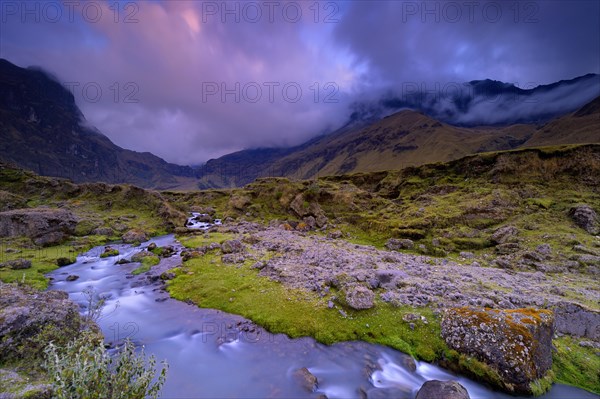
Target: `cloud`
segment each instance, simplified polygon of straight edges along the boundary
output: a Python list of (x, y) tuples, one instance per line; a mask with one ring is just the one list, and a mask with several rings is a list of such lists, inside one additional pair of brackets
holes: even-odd
[(152, 152), (172, 162), (191, 165), (243, 148), (293, 145), (341, 125), (348, 116), (350, 103), (377, 98), (387, 90), (396, 89), (406, 82), (459, 82), (487, 78), (516, 82), (546, 83), (598, 71), (598, 2), (535, 2), (538, 8), (526, 9), (521, 1), (517, 20), (506, 2), (500, 2), (502, 18), (492, 23), (493, 6), (487, 6), (487, 15), (475, 9), (472, 20), (463, 7), (459, 20), (445, 2), (428, 2), (431, 10), (413, 9), (422, 7), (423, 2), (236, 2), (166, 1), (120, 2), (117, 10), (114, 2), (92, 1), (78, 5), (60, 4), (62, 14), (53, 22), (51, 12), (57, 2), (2, 2), (0, 55), (21, 66), (38, 65), (55, 74), (73, 89), (76, 100), (89, 122), (122, 147)]

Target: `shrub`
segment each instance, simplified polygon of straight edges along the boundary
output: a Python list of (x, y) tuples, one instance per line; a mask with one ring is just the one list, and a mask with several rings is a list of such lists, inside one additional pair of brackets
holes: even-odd
[(46, 367), (51, 378), (54, 392), (53, 398), (60, 399), (132, 399), (157, 398), (165, 381), (168, 367), (167, 363), (163, 361), (163, 367), (154, 383), (156, 359), (152, 356), (147, 363), (147, 369), (143, 347), (140, 354), (136, 354), (134, 345), (128, 339), (116, 355), (112, 356), (107, 352), (102, 344), (94, 340), (93, 335), (85, 331), (81, 336), (67, 344), (65, 348), (60, 348), (51, 343), (45, 348), (46, 360)]

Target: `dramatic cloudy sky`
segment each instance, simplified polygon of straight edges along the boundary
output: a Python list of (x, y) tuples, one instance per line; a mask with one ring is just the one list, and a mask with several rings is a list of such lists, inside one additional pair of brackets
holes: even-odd
[(297, 2), (271, 1), (245, 2), (177, 1), (2, 1), (0, 5), (0, 56), (20, 66), (40, 66), (54, 74), (71, 88), (88, 121), (119, 145), (140, 151), (150, 151), (170, 161), (182, 164), (198, 163), (243, 148), (296, 144), (339, 125), (347, 118), (349, 103), (375, 98), (385, 90), (401, 91), (403, 86), (414, 82), (428, 89), (454, 82), (490, 78), (529, 87), (600, 71), (600, 2), (594, 0), (572, 1), (399, 1)]

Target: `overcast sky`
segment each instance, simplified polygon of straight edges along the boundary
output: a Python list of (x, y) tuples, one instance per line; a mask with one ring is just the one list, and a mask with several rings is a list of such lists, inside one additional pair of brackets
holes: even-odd
[(46, 1), (6, 1), (0, 3), (0, 56), (20, 66), (39, 66), (53, 73), (71, 89), (87, 120), (120, 146), (139, 151), (149, 151), (177, 164), (196, 164), (245, 147), (296, 145), (311, 137), (337, 127), (347, 119), (349, 103), (375, 98), (387, 90), (401, 91), (405, 85), (416, 83), (431, 90), (449, 83), (489, 78), (513, 83), (526, 88), (600, 71), (600, 2), (595, 0), (573, 1), (399, 1), (298, 2), (270, 1), (247, 2), (177, 1)]

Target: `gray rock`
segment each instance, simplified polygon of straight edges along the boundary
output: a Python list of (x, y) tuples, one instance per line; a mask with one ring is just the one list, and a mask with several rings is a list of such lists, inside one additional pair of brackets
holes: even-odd
[(554, 308), (556, 323), (556, 328), (558, 332), (562, 333), (596, 340), (600, 340), (600, 313), (583, 307), (574, 303), (560, 302)]
[(222, 255), (221, 260), (224, 263), (232, 264), (239, 263), (244, 263), (246, 258), (242, 255), (235, 253), (229, 253), (231, 254), (226, 254)]
[(295, 370), (293, 376), (296, 381), (308, 392), (315, 392), (318, 388), (318, 379), (305, 367)]
[(450, 348), (469, 356), (475, 357), (497, 371), (502, 382), (486, 381), (513, 394), (532, 394), (531, 383), (545, 376), (552, 366), (552, 339), (554, 332), (554, 317), (551, 311), (528, 309), (516, 309), (508, 311), (492, 309), (453, 308), (446, 310), (442, 319), (442, 336)]
[(390, 250), (396, 251), (404, 249), (413, 249), (414, 247), (414, 243), (412, 240), (408, 239), (401, 239), (391, 238), (386, 242), (385, 246)]
[(459, 383), (455, 381), (447, 381), (431, 380), (424, 383), (419, 390), (415, 399), (471, 399), (466, 389)]
[(221, 250), (223, 254), (226, 254), (239, 253), (244, 251), (244, 247), (243, 243), (239, 240), (230, 240), (223, 242), (221, 245)]
[(594, 209), (587, 205), (584, 204), (573, 207), (569, 210), (569, 215), (576, 225), (586, 231), (590, 234), (596, 235), (600, 233), (600, 219)]
[(75, 281), (80, 278), (79, 277), (78, 275), (69, 275), (66, 279), (66, 281), (70, 282)]
[(345, 296), (346, 302), (351, 308), (359, 310), (372, 308), (374, 305), (374, 299), (375, 295), (372, 291), (367, 288), (363, 286), (358, 285), (354, 285), (346, 288)]
[(503, 226), (499, 228), (493, 233), (491, 237), (491, 241), (495, 244), (502, 244), (506, 243), (515, 239), (519, 231), (516, 227), (508, 225), (509, 226)]
[[(39, 291), (0, 282), (0, 358), (6, 361), (13, 359), (33, 359), (43, 354), (43, 349), (52, 338), (57, 345), (63, 345), (79, 335), (83, 322), (79, 314), (79, 306), (69, 299), (67, 293), (60, 291)], [(39, 341), (43, 336), (46, 341)]]
[(551, 255), (552, 251), (550, 245), (548, 244), (541, 244), (536, 247), (536, 251), (541, 254), (547, 256)]
[(410, 277), (405, 272), (397, 270), (377, 270), (375, 273), (375, 277), (378, 282), (377, 286), (388, 289), (392, 289), (397, 288), (400, 283), (405, 279), (407, 279)]
[(60, 242), (70, 235), (74, 234), (77, 223), (77, 218), (69, 211), (62, 209), (40, 208), (35, 208), (31, 209), (20, 209), (4, 212), (0, 212), (0, 237), (12, 237), (25, 236), (31, 238), (38, 245), (51, 245)]
[(13, 260), (2, 263), (0, 263), (0, 268), (9, 268), (13, 270), (17, 270), (28, 269), (32, 267), (32, 263), (30, 260), (22, 259), (16, 259), (18, 260)]
[(144, 242), (148, 240), (147, 234), (143, 232), (138, 230), (129, 230), (129, 231), (125, 233), (122, 237), (123, 242), (128, 243), (139, 243)]
[(600, 267), (600, 256), (590, 255), (585, 254), (577, 257), (578, 261), (583, 264), (586, 265), (599, 265)]
[(574, 251), (579, 252), (585, 254), (596, 256), (600, 256), (600, 251), (599, 251), (585, 247), (584, 245), (575, 245), (573, 248)]
[(474, 256), (475, 255), (471, 252), (460, 252), (459, 255), (460, 256), (463, 258), (468, 259), (472, 259)]

